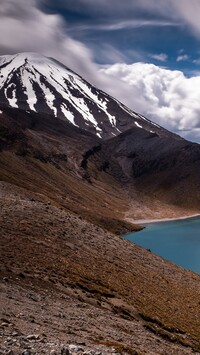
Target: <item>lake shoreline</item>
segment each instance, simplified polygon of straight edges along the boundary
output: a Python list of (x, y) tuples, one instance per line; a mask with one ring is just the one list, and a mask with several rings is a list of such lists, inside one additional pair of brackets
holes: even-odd
[(194, 214), (192, 215), (185, 216), (179, 217), (170, 218), (154, 219), (148, 219), (134, 220), (135, 225), (136, 224), (140, 224), (142, 226), (144, 224), (157, 223), (162, 222), (166, 222), (182, 220), (198, 217), (200, 217), (200, 214)]

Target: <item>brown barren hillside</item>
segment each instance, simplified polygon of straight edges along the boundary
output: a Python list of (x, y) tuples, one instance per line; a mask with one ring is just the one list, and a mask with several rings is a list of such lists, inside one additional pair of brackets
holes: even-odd
[[(198, 205), (193, 208), (179, 201), (176, 206), (170, 198), (173, 188), (168, 194), (160, 192), (156, 196), (150, 193), (152, 186), (143, 193), (138, 181), (122, 162), (113, 147), (115, 140), (104, 142), (98, 138), (67, 123), (47, 115), (42, 115), (2, 107), (0, 134), (0, 171), (1, 275), (1, 343), (0, 348), (2, 354), (31, 354), (73, 354), (79, 351), (80, 354), (181, 354), (200, 354), (200, 276), (180, 268), (112, 233), (121, 234), (141, 227), (126, 222), (127, 216), (136, 217), (156, 216), (156, 208), (160, 216), (188, 214), (198, 210)], [(164, 172), (153, 173), (153, 179)], [(195, 190), (190, 190), (193, 199)]]
[(95, 225), (85, 221), (82, 217), (66, 211), (55, 203), (44, 199), (42, 195), (2, 182), (0, 186), (1, 192), (0, 206), (1, 234), (1, 327), (2, 333), (1, 354), (11, 349), (14, 354), (21, 354), (23, 350), (28, 349), (34, 354), (47, 354), (54, 349), (57, 354), (61, 354), (62, 343), (67, 349), (69, 344), (80, 344), (83, 353), (87, 347), (95, 351), (109, 354), (113, 353), (113, 348), (120, 354), (200, 354), (199, 342), (200, 338), (200, 277), (191, 272), (186, 271), (119, 237), (114, 235)]

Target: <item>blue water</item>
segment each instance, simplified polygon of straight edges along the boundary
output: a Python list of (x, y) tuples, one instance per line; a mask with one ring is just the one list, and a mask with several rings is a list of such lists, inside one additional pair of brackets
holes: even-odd
[(154, 253), (161, 256), (166, 259), (169, 260), (186, 269), (188, 269), (200, 274), (200, 218), (198, 217), (183, 220), (179, 220), (167, 222), (152, 223), (144, 225), (146, 228), (139, 232), (125, 235), (124, 237), (129, 240), (147, 249), (149, 249)]

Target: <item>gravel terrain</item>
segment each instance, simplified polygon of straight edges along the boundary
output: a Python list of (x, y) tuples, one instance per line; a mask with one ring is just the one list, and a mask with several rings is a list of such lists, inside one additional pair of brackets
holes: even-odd
[(87, 222), (80, 216), (74, 215), (54, 205), (43, 197), (5, 183), (0, 184), (0, 194), (1, 251), (0, 255), (1, 267), (1, 316), (0, 322), (1, 337), (0, 354), (89, 354), (93, 355), (108, 354), (167, 354), (199, 354), (198, 346), (200, 338), (200, 277), (191, 272), (182, 269), (121, 238), (107, 232), (99, 227)]

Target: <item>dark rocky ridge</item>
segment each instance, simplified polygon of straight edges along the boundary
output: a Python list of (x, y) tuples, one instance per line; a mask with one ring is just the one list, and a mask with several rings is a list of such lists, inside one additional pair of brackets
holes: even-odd
[(133, 128), (110, 140), (105, 143), (105, 156), (112, 156), (113, 160), (117, 161), (122, 172), (126, 176), (129, 183), (134, 185), (138, 192), (142, 194), (149, 194), (152, 198), (156, 197), (164, 200), (171, 204), (199, 209), (200, 205), (200, 148), (199, 144), (189, 142), (175, 135), (167, 136), (161, 136), (155, 133), (154, 134), (138, 128)]

